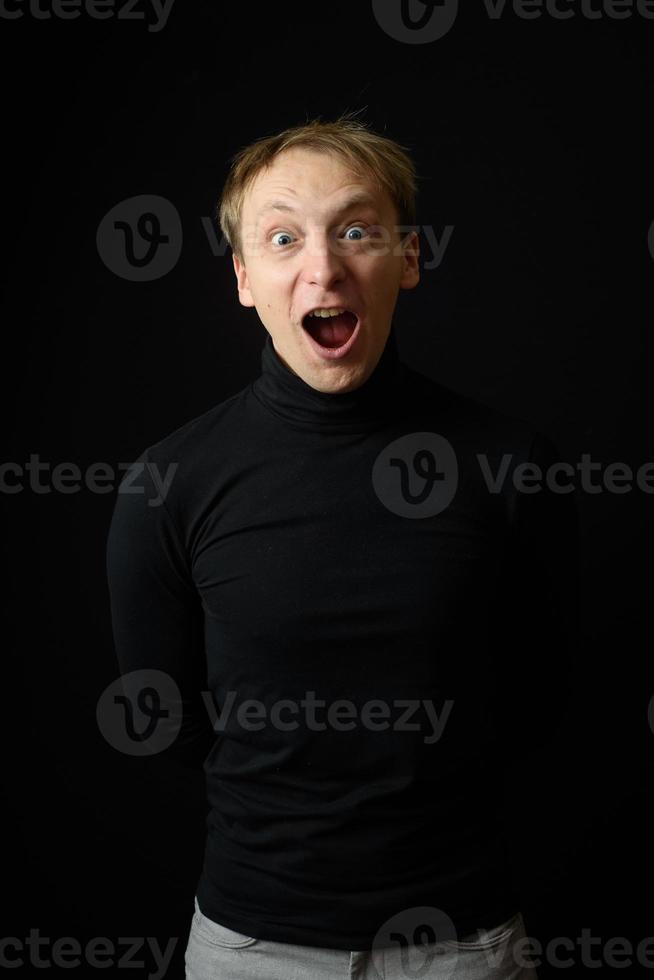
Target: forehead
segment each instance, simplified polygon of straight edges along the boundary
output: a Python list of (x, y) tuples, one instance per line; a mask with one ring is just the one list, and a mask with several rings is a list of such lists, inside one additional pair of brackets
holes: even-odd
[(300, 148), (293, 148), (284, 151), (276, 157), (268, 168), (259, 173), (246, 193), (243, 202), (243, 212), (256, 221), (283, 211), (329, 214), (340, 210), (347, 204), (373, 208), (382, 214), (393, 205), (384, 189), (379, 187), (372, 177), (364, 173), (358, 174), (347, 165), (346, 161), (334, 154)]

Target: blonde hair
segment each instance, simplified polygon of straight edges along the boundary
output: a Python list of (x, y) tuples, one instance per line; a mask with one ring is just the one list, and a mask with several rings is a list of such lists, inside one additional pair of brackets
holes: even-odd
[(292, 147), (300, 147), (340, 156), (356, 176), (371, 178), (379, 190), (385, 190), (395, 205), (399, 224), (410, 227), (403, 232), (415, 228), (417, 183), (418, 177), (412, 160), (406, 152), (409, 148), (374, 132), (365, 124), (353, 118), (354, 113), (345, 113), (332, 122), (323, 122), (319, 117), (270, 136), (263, 137), (240, 149), (229, 161), (229, 169), (217, 209), (217, 217), (222, 233), (236, 256), (242, 261), (242, 246), (240, 227), (243, 204), (246, 193), (258, 174), (270, 165), (281, 152)]

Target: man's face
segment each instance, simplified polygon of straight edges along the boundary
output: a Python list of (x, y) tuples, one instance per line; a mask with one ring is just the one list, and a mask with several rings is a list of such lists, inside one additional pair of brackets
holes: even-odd
[[(282, 362), (314, 389), (327, 392), (342, 392), (358, 388), (374, 370), (388, 338), (399, 288), (413, 288), (419, 280), (417, 232), (412, 233), (402, 242), (406, 231), (398, 230), (395, 208), (389, 196), (368, 180), (357, 177), (336, 156), (294, 147), (282, 152), (268, 169), (258, 174), (244, 200), (241, 222), (243, 261), (232, 256), (242, 305), (255, 308)], [(315, 308), (347, 310), (335, 319), (307, 317)]]

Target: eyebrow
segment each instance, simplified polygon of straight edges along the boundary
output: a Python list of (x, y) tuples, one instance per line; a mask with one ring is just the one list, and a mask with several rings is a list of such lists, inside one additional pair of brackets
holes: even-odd
[[(365, 192), (358, 192), (348, 198), (335, 213), (337, 215), (342, 214), (354, 207), (360, 205), (364, 205), (377, 208), (377, 202), (371, 195)], [(282, 201), (269, 201), (263, 205), (258, 214), (259, 219), (263, 217), (267, 212), (274, 211), (280, 211), (290, 213), (296, 213), (297, 209)]]

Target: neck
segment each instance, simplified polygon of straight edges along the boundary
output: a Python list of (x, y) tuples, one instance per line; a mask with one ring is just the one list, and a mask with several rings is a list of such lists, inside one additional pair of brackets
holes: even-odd
[(261, 356), (261, 375), (253, 382), (252, 389), (257, 398), (276, 416), (291, 426), (323, 432), (362, 431), (375, 429), (397, 413), (406, 371), (399, 357), (395, 333), (392, 325), (387, 341), (378, 362), (367, 380), (351, 391), (332, 393), (315, 390), (281, 360), (274, 347), (271, 336), (267, 334)]

